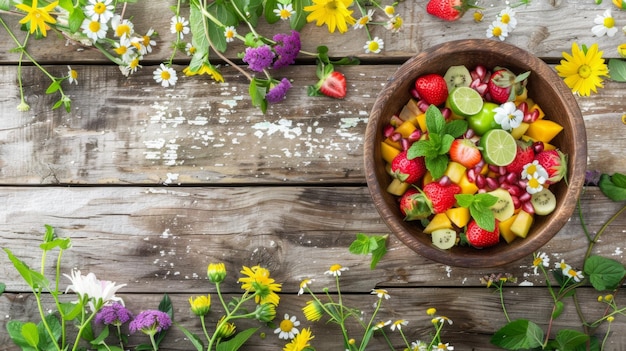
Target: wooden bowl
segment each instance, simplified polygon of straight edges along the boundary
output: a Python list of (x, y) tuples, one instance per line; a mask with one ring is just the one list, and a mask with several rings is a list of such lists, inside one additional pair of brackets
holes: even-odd
[[(576, 101), (570, 90), (552, 68), (535, 56), (515, 46), (494, 40), (478, 39), (451, 41), (431, 48), (418, 54), (399, 67), (379, 94), (372, 109), (366, 131), (364, 145), (364, 162), (367, 184), (375, 206), (390, 229), (400, 241), (422, 256), (447, 265), (463, 267), (491, 267), (510, 263), (531, 254), (542, 247), (562, 228), (572, 215), (583, 186), (587, 155), (586, 136), (584, 121)], [(523, 239), (519, 238), (508, 244), (502, 240), (497, 246), (481, 249), (465, 246), (456, 246), (448, 250), (437, 249), (432, 243), (430, 236), (423, 233), (419, 222), (405, 222), (398, 206), (398, 198), (385, 191), (391, 180), (385, 169), (385, 163), (381, 156), (380, 144), (383, 140), (383, 127), (388, 124), (393, 114), (398, 114), (411, 97), (410, 90), (418, 76), (429, 73), (438, 73), (443, 75), (450, 66), (464, 64), (470, 69), (479, 64), (491, 69), (496, 66), (503, 66), (518, 74), (527, 71), (531, 71), (527, 86), (531, 97), (541, 106), (549, 119), (561, 124), (564, 128), (552, 142), (569, 157), (567, 178), (550, 187), (557, 197), (557, 208), (548, 216), (535, 216), (535, 221), (528, 236)]]

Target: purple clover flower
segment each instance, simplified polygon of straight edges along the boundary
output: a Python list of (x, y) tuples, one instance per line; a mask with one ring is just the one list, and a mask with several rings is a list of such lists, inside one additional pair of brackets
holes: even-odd
[(264, 45), (254, 48), (248, 47), (245, 51), (244, 59), (242, 60), (248, 64), (250, 69), (257, 72), (261, 72), (271, 66), (275, 55), (270, 46), (266, 45)]
[(285, 98), (287, 92), (292, 86), (290, 82), (287, 78), (283, 78), (279, 83), (270, 89), (266, 96), (266, 100), (270, 103), (277, 103), (281, 101)]
[(137, 331), (141, 331), (147, 334), (154, 334), (161, 331), (169, 328), (172, 323), (171, 319), (167, 313), (161, 311), (155, 310), (147, 310), (140, 313), (134, 320), (130, 322), (129, 326), (129, 330), (132, 334)]
[(133, 314), (120, 303), (114, 303), (112, 304), (103, 306), (100, 311), (96, 314), (95, 319), (95, 323), (100, 323), (106, 325), (114, 325), (119, 326), (124, 324), (128, 322), (133, 318)]
[(273, 68), (278, 69), (295, 63), (295, 60), (299, 53), (301, 46), (300, 35), (298, 31), (292, 31), (291, 34), (285, 34), (281, 33), (274, 35), (273, 39), (277, 44), (273, 47), (278, 56), (274, 63)]

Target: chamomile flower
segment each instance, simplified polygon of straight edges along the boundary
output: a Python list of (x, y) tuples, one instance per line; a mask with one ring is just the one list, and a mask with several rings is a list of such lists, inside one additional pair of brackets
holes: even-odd
[(433, 318), (431, 322), (434, 324), (443, 324), (446, 322), (450, 325), (454, 324), (453, 323), (453, 321), (447, 317), (443, 316), (440, 316)]
[(501, 126), (503, 130), (509, 131), (520, 126), (523, 121), (524, 115), (522, 111), (517, 108), (514, 102), (510, 101), (503, 104), (498, 107), (494, 108), (495, 115), (494, 118), (495, 122)]
[(311, 279), (306, 278), (300, 282), (298, 294), (299, 296), (303, 294), (304, 294), (305, 289), (311, 284), (312, 284), (313, 280)]
[(412, 342), (410, 346), (410, 351), (431, 351), (429, 350), (428, 349), (428, 343), (418, 340), (413, 342)]
[(125, 36), (129, 39), (134, 33), (134, 24), (127, 19), (123, 19), (118, 15), (114, 15), (111, 21), (111, 25), (114, 31), (114, 36), (121, 38)]
[(392, 17), (395, 15), (395, 7), (390, 5), (386, 5), (383, 10), (387, 16), (391, 18)]
[(473, 18), (476, 23), (482, 22), (483, 21), (484, 15), (481, 10), (475, 10), (473, 13)]
[(388, 321), (381, 321), (375, 324), (372, 329), (374, 330), (378, 330), (384, 328), (386, 326), (391, 324), (392, 323), (391, 320), (386, 320)]
[(178, 38), (181, 40), (183, 39), (184, 35), (189, 34), (190, 30), (189, 23), (184, 17), (178, 16), (173, 16), (171, 19), (170, 30), (172, 34), (177, 34)]
[(334, 264), (329, 268), (330, 269), (323, 274), (334, 276), (336, 277), (340, 276), (342, 271), (346, 271), (350, 268), (346, 267), (344, 267), (339, 264)]
[(161, 84), (164, 87), (174, 86), (178, 79), (176, 71), (172, 68), (165, 65), (165, 64), (161, 63), (159, 67), (153, 73), (153, 77), (156, 82)]
[(292, 339), (300, 332), (296, 327), (300, 325), (300, 323), (295, 316), (289, 316), (289, 314), (285, 314), (284, 319), (280, 322), (279, 327), (274, 330), (274, 334), (278, 334), (279, 339), (283, 339), (287, 340)]
[(288, 20), (292, 17), (291, 16), (296, 14), (291, 3), (287, 4), (285, 4), (277, 3), (277, 8), (273, 10), (274, 13), (283, 20)]
[(369, 9), (367, 13), (357, 20), (353, 27), (353, 29), (359, 29), (363, 28), (369, 23), (372, 21), (374, 11), (373, 9)]
[(617, 47), (617, 51), (621, 58), (626, 58), (626, 43), (622, 44), (621, 44)]
[(555, 264), (555, 268), (558, 269), (560, 269), (562, 271), (563, 275), (566, 275), (567, 273), (571, 268), (572, 267), (568, 264), (562, 259), (560, 262), (556, 262)]
[(555, 68), (559, 76), (563, 78), (567, 86), (571, 89), (573, 93), (583, 96), (589, 96), (592, 91), (597, 93), (597, 87), (603, 88), (603, 79), (600, 77), (609, 77), (608, 68), (602, 56), (603, 52), (598, 50), (598, 44), (596, 43), (588, 47), (579, 48), (578, 44), (573, 43), (571, 55), (565, 52), (562, 53), (564, 58)]
[(185, 47), (185, 51), (188, 56), (193, 56), (197, 50), (191, 43), (187, 43)]
[(521, 176), (524, 179), (528, 179), (530, 178), (536, 173), (540, 176), (544, 178), (548, 178), (549, 176), (547, 171), (544, 167), (540, 165), (538, 160), (534, 160), (534, 161), (525, 165), (524, 166), (522, 171)]
[(131, 40), (124, 35), (119, 41), (114, 43), (114, 47), (113, 49), (120, 57), (124, 63), (129, 63), (134, 55), (134, 48), (131, 44)]
[(224, 30), (224, 35), (226, 39), (226, 42), (233, 42), (237, 34), (236, 30), (234, 26), (226, 26)]
[(81, 28), (86, 36), (95, 42), (106, 37), (106, 35), (108, 28), (107, 24), (98, 21), (94, 21), (90, 19), (84, 19)]
[(526, 191), (531, 195), (539, 192), (544, 189), (543, 188), (544, 185), (546, 181), (546, 178), (542, 176), (537, 172), (534, 173), (528, 176), (527, 180)]
[(387, 290), (385, 289), (372, 289), (371, 292), (372, 295), (377, 295), (379, 299), (384, 299), (382, 298), (389, 299), (390, 297), (390, 295), (389, 295)]
[(390, 19), (389, 20), (386, 25), (386, 29), (391, 31), (395, 33), (400, 31), (403, 25), (403, 20), (401, 16), (397, 15), (395, 16), (394, 16)]
[(85, 15), (92, 20), (99, 21), (103, 23), (107, 23), (114, 15), (114, 5), (111, 4), (113, 0), (89, 0), (87, 5), (85, 7)]
[(77, 85), (78, 83), (78, 79), (77, 81), (78, 76), (78, 72), (77, 71), (73, 69), (68, 65), (67, 67), (68, 69), (68, 80), (71, 85), (73, 83)]
[(508, 32), (511, 32), (515, 28), (517, 24), (517, 20), (515, 16), (515, 11), (510, 7), (506, 7), (499, 13), (497, 17), (497, 21), (501, 22), (502, 24), (506, 25)]
[(615, 25), (615, 21), (612, 16), (611, 9), (607, 9), (602, 15), (597, 15), (594, 20), (595, 26), (593, 26), (591, 30), (594, 35), (600, 37), (604, 36), (605, 34), (610, 37), (612, 37), (617, 33), (618, 29)]
[(534, 274), (537, 275), (538, 273), (538, 268), (541, 266), (545, 267), (549, 267), (550, 261), (550, 260), (548, 256), (545, 252), (537, 252), (534, 256), (533, 264), (534, 270)]
[(374, 38), (374, 39), (367, 41), (364, 47), (363, 48), (365, 49), (365, 53), (376, 53), (374, 54), (380, 53), (383, 48), (384, 48), (384, 44), (383, 40), (377, 37)]
[(454, 350), (454, 347), (450, 345), (448, 344), (450, 343), (440, 343), (437, 345), (433, 345), (433, 351), (449, 351)]
[(143, 55), (147, 54), (152, 52), (152, 47), (156, 45), (156, 41), (152, 39), (152, 38), (154, 34), (154, 29), (150, 28), (147, 33), (140, 38), (136, 41), (131, 41), (135, 44), (139, 44), (140, 48), (138, 48), (138, 51)]
[(506, 25), (499, 21), (494, 21), (489, 27), (487, 30), (486, 34), (487, 38), (491, 38), (495, 37), (501, 40), (502, 41), (504, 41), (508, 35), (508, 31)]
[(391, 325), (390, 329), (395, 332), (395, 329), (398, 329), (398, 331), (401, 331), (402, 327), (408, 325), (408, 321), (403, 319), (401, 319), (394, 321)]
[(143, 67), (139, 64), (142, 59), (143, 61), (143, 56), (138, 54), (135, 54), (130, 60), (128, 63), (127, 67), (128, 73), (124, 75), (128, 76), (128, 75), (132, 73), (136, 73), (137, 69)]
[(582, 271), (577, 271), (574, 269), (570, 267), (567, 271), (568, 272), (564, 272), (564, 275), (570, 278), (574, 279), (575, 282), (580, 282), (583, 278), (584, 280), (584, 274), (583, 276)]

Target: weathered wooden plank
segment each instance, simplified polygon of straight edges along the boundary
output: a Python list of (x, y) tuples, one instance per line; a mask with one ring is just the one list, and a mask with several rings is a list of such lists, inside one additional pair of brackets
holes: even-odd
[[(31, 112), (17, 112), (15, 108), (19, 103), (15, 68), (0, 66), (0, 103), (4, 108), (0, 110), (0, 182), (4, 184), (197, 184), (330, 182), (335, 183), (363, 183), (362, 155), (363, 139), (369, 113), (379, 91), (398, 66), (392, 65), (340, 67), (348, 77), (349, 94), (344, 100), (306, 97), (306, 86), (316, 83), (315, 66), (303, 66), (288, 69), (285, 74), (295, 81), (286, 101), (269, 107), (266, 116), (249, 103), (248, 84), (231, 69), (225, 69), (227, 84), (210, 83), (208, 78), (182, 77), (174, 89), (163, 89), (154, 82), (149, 68), (129, 79), (121, 79), (114, 67), (80, 66), (80, 85), (68, 87), (66, 92), (73, 100), (73, 112), (50, 109), (57, 97), (42, 95), (48, 82), (35, 68), (24, 69), (27, 99), (32, 108)], [(588, 140), (589, 168), (611, 173), (626, 170), (626, 160), (613, 150), (626, 149), (626, 139), (621, 118), (625, 111), (620, 83), (606, 82), (606, 87), (591, 98), (579, 97), (578, 101), (586, 123)], [(66, 70), (65, 65), (50, 68), (61, 74)]]
[[(448, 23), (426, 14), (424, 2), (404, 1), (399, 4), (397, 11), (405, 21), (401, 33), (393, 33), (380, 26), (373, 28), (372, 37), (377, 36), (384, 40), (385, 48), (381, 54), (365, 54), (363, 47), (368, 39), (364, 30), (350, 30), (343, 35), (336, 32), (330, 35), (325, 27), (319, 28), (311, 23), (302, 28), (303, 49), (313, 53), (318, 45), (328, 45), (335, 56), (359, 56), (365, 58), (388, 58), (405, 59), (427, 48), (440, 43), (456, 39), (485, 38), (488, 27), (505, 6), (502, 2), (494, 0), (482, 1), (484, 20), (479, 23), (474, 22), (471, 12), (456, 22)], [(515, 8), (518, 25), (505, 41), (529, 50), (541, 58), (560, 58), (563, 51), (570, 51), (573, 41), (586, 44), (598, 42), (606, 57), (618, 57), (616, 48), (621, 42), (621, 36), (596, 38), (591, 31), (594, 17), (613, 5), (609, 2), (598, 6), (592, 2), (572, 1), (533, 1), (527, 6), (520, 6)], [(158, 34), (156, 47), (145, 59), (153, 62), (169, 60), (171, 54), (170, 47), (175, 38), (170, 31), (170, 19), (173, 15), (168, 8), (176, 2), (162, 2), (157, 5), (150, 1), (143, 1), (127, 6), (126, 15), (132, 16), (136, 32), (143, 34), (153, 27)], [(86, 49), (52, 32), (47, 39), (36, 42), (31, 40), (28, 50), (41, 62), (108, 62), (100, 52), (90, 48)], [(9, 51), (17, 46), (4, 34), (0, 43), (0, 63), (15, 63), (19, 56)], [(290, 28), (284, 23), (269, 25), (262, 22), (255, 30), (269, 37), (279, 32), (287, 32)], [(24, 33), (19, 31), (18, 21), (21, 17), (3, 14), (3, 18), (16, 33), (20, 41), (24, 39)], [(243, 51), (242, 45), (235, 45), (226, 53), (229, 58), (237, 58), (237, 52)], [(616, 26), (625, 21), (626, 13), (613, 10)], [(378, 9), (375, 20), (381, 22), (388, 20)], [(244, 35), (247, 31), (242, 25), (238, 30)], [(188, 19), (188, 9), (184, 9), (182, 15)], [(179, 59), (186, 59), (183, 54)], [(219, 59), (213, 54), (214, 60)]]
[[(357, 233), (384, 234), (389, 232), (372, 205), (366, 187), (280, 187), (172, 188), (100, 187), (95, 188), (20, 187), (0, 189), (0, 197), (6, 206), (0, 214), (0, 243), (33, 267), (40, 266), (40, 252), (35, 249), (41, 242), (44, 224), (52, 225), (60, 236), (72, 238), (73, 247), (63, 254), (63, 274), (74, 268), (93, 272), (102, 279), (128, 284), (125, 292), (177, 292), (198, 293), (206, 288), (206, 266), (212, 262), (225, 262), (232, 277), (244, 266), (261, 265), (268, 268), (277, 281), (283, 283), (285, 292), (297, 292), (301, 279), (316, 278), (316, 289), (331, 285), (331, 279), (323, 274), (336, 262), (351, 269), (345, 276), (346, 292), (364, 292), (376, 287), (439, 286), (481, 286), (480, 278), (491, 273), (506, 272), (514, 274), (522, 285), (541, 283), (541, 277), (533, 274), (529, 257), (502, 267), (487, 269), (466, 269), (435, 263), (416, 254), (392, 236), (389, 241), (389, 252), (374, 272), (370, 271), (368, 257), (350, 254), (348, 248)], [(587, 245), (578, 217), (574, 215), (571, 221), (543, 248), (556, 260), (564, 259), (575, 267), (581, 265)], [(582, 207), (589, 229), (592, 234), (624, 204), (610, 202), (595, 188), (589, 188), (582, 198)], [(626, 213), (611, 225), (593, 251), (625, 263), (622, 229), (626, 223)], [(3, 253), (0, 257), (0, 275), (10, 291), (26, 291), (27, 287)], [(225, 288), (228, 292), (240, 289), (233, 279)], [(50, 257), (46, 271), (52, 276), (54, 258)]]
[[(437, 314), (448, 317), (454, 324), (444, 326), (442, 337), (444, 342), (448, 342), (458, 350), (501, 350), (488, 342), (490, 337), (506, 323), (497, 293), (485, 288), (453, 288), (389, 289), (390, 299), (385, 301), (376, 321), (405, 319), (410, 323), (402, 329), (409, 341), (424, 340), (433, 330), (430, 317), (425, 313), (429, 307), (437, 308)], [(524, 318), (537, 323), (545, 332), (552, 307), (552, 301), (546, 289), (522, 287), (505, 288), (505, 302), (511, 319)], [(321, 321), (313, 323), (306, 320), (301, 310), (311, 296), (282, 294), (277, 310), (278, 320), (286, 313), (296, 316), (301, 323), (300, 328), (310, 327), (315, 337), (311, 344), (318, 350), (336, 350), (343, 347), (339, 327)], [(38, 320), (37, 308), (33, 296), (29, 294), (6, 294), (0, 298), (0, 328), (4, 329), (8, 319)], [(200, 321), (189, 312), (188, 300), (191, 294), (171, 294), (175, 320), (196, 334), (201, 335)], [(262, 326), (241, 350), (281, 350), (285, 343), (274, 335), (272, 327)], [(592, 321), (602, 316), (605, 306), (597, 302), (597, 292), (590, 288), (578, 290), (578, 296), (585, 318)], [(156, 309), (162, 294), (124, 295), (120, 294), (124, 299), (127, 307), (135, 313), (148, 309)], [(561, 328), (583, 331), (571, 299), (565, 299), (566, 309), (552, 326), (552, 335)], [(376, 297), (367, 293), (354, 295), (344, 294), (343, 298), (347, 306), (360, 309), (365, 312), (364, 317), (370, 319)], [(618, 316), (610, 327), (612, 331), (605, 349), (616, 350), (626, 343), (626, 321)], [(190, 350), (194, 348), (179, 329), (172, 327), (162, 345), (163, 350)], [(204, 294), (211, 292), (214, 298), (212, 310), (207, 319), (207, 326), (210, 332), (222, 312), (212, 287), (207, 287)], [(384, 350), (388, 349), (381, 334), (377, 334), (367, 350)], [(385, 329), (396, 350), (403, 349), (402, 340), (398, 332)], [(361, 328), (352, 320), (349, 324), (349, 332), (357, 341), (361, 340)], [(16, 350), (6, 333), (0, 333), (0, 342), (7, 351)], [(147, 336), (135, 334), (130, 337), (130, 346), (148, 342)], [(239, 330), (260, 325), (252, 321), (243, 320), (236, 323)], [(594, 333), (601, 340), (607, 329), (604, 325)], [(261, 338), (260, 333), (265, 333), (267, 337)], [(46, 306), (52, 302), (46, 299)]]

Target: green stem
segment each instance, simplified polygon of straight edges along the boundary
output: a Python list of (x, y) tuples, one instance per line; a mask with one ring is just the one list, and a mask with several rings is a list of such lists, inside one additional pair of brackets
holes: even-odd
[(158, 349), (158, 345), (157, 347), (156, 341), (154, 337), (155, 333), (150, 333), (149, 335), (152, 346), (154, 351), (157, 351)]
[(594, 237), (589, 243), (587, 251), (584, 258), (583, 262), (587, 262), (586, 261), (591, 254), (592, 249), (594, 245), (599, 239), (600, 237), (609, 225), (625, 211), (626, 211), (626, 205), (624, 205), (621, 209), (616, 212), (609, 220), (607, 220)]
[[(43, 324), (46, 331), (51, 339), (52, 340), (56, 340), (56, 339), (51, 329), (46, 320), (44, 313), (43, 306), (41, 302), (40, 292), (36, 292), (33, 288), (34, 297), (35, 296), (38, 308), (40, 315), (42, 325)], [(54, 343), (56, 350), (61, 351), (61, 347), (56, 343)], [(63, 347), (64, 349), (64, 344)]]
[(205, 316), (203, 315), (201, 315), (200, 318), (203, 331), (205, 336), (208, 342), (209, 339), (210, 341), (210, 337), (207, 330), (206, 325)]
[(80, 326), (72, 349), (74, 351), (78, 349), (78, 347), (82, 334), (87, 326), (89, 326), (89, 325), (96, 314), (95, 310), (85, 321), (84, 317), (85, 315), (84, 311), (88, 304), (84, 303), (83, 305), (81, 319), (83, 321)]

